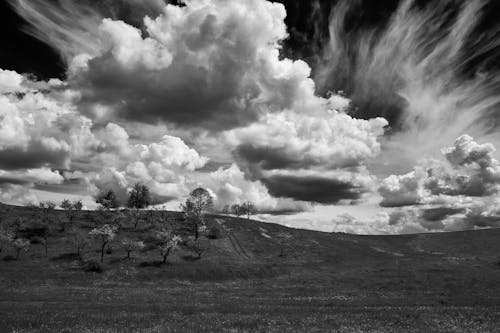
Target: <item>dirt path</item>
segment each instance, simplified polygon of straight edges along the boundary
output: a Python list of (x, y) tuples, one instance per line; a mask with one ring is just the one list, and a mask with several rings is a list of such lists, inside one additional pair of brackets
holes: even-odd
[(225, 234), (229, 240), (234, 251), (241, 257), (248, 260), (250, 260), (254, 257), (247, 251), (246, 251), (237, 238), (231, 230), (231, 229), (227, 227), (221, 219), (216, 218), (215, 221), (221, 226), (224, 231)]

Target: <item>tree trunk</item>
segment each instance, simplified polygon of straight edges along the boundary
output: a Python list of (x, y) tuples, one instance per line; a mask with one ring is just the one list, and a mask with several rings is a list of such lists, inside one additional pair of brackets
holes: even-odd
[(199, 236), (198, 225), (197, 223), (194, 223), (194, 234), (195, 240), (197, 240)]
[(170, 247), (165, 254), (163, 256), (163, 264), (167, 263), (166, 262), (166, 260), (170, 252)]
[(101, 250), (101, 261), (99, 262), (103, 263), (104, 254), (105, 250), (106, 243), (103, 243)]
[(127, 251), (127, 259), (130, 259), (130, 252), (132, 251), (128, 250)]
[(20, 249), (17, 249), (16, 252), (16, 260), (18, 260), (20, 252)]
[(46, 257), (48, 254), (48, 246), (47, 242), (48, 244), (48, 239), (44, 239), (44, 243), (45, 253)]

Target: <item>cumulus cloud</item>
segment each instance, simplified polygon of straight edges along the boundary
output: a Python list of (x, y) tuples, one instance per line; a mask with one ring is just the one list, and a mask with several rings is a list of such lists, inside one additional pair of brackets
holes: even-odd
[[(284, 20), (286, 13), (283, 5), (262, 0), (185, 1), (185, 6), (166, 5), (155, 15), (145, 17), (140, 28), (116, 19), (102, 18), (94, 11), (70, 1), (63, 6), (49, 6), (43, 9), (39, 1), (29, 2), (19, 0), (16, 7), (21, 15), (26, 16), (37, 30), (36, 35), (48, 42), (61, 52), (68, 61), (68, 82), (83, 93), (81, 103), (96, 117), (95, 107), (106, 108), (105, 114), (99, 113), (100, 118), (118, 117), (146, 122), (161, 120), (185, 126), (199, 126), (212, 129), (230, 128), (246, 124), (257, 119), (262, 113), (304, 106), (304, 97), (314, 96), (314, 83), (310, 77), (310, 67), (301, 60), (280, 59), (280, 42), (288, 37)], [(69, 24), (70, 19), (75, 23)]]
[(498, 201), (495, 197), (500, 189), (500, 162), (493, 157), (495, 149), (491, 143), (479, 144), (469, 135), (463, 135), (455, 140), (453, 146), (442, 149), (443, 160), (425, 160), (411, 172), (404, 175), (392, 175), (382, 181), (379, 191), (383, 199), (380, 204), (387, 207), (414, 206), (409, 208), (401, 208), (401, 216), (407, 216), (411, 211), (411, 220), (397, 219), (397, 224), (406, 225), (410, 224), (417, 225), (425, 231), (452, 231), (499, 226), (498, 219)]
[(274, 196), (292, 198), (298, 200), (307, 200), (320, 203), (336, 203), (342, 200), (355, 200), (370, 189), (373, 180), (363, 166), (364, 161), (377, 155), (381, 149), (377, 139), (384, 133), (384, 128), (387, 122), (381, 118), (366, 120), (354, 119), (340, 110), (331, 109), (328, 113), (324, 108), (319, 111), (301, 114), (290, 112), (268, 114), (259, 121), (246, 127), (227, 132), (227, 140), (235, 147), (234, 154), (237, 161), (251, 178), (260, 180)]
[(404, 175), (392, 175), (382, 181), (379, 191), (383, 198), (381, 205), (386, 206), (398, 206), (413, 205), (421, 203), (431, 203), (441, 196), (461, 196), (484, 197), (498, 193), (500, 189), (500, 163), (492, 156), (495, 149), (492, 144), (477, 144), (473, 138), (467, 135), (463, 135), (456, 139), (453, 146), (441, 150), (446, 161), (431, 160), (425, 161), (413, 171)]
[(267, 188), (259, 181), (252, 181), (246, 178), (245, 174), (240, 170), (236, 164), (232, 164), (229, 168), (220, 168), (210, 174), (210, 178), (206, 182), (208, 186), (216, 196), (216, 208), (221, 209), (224, 205), (240, 204), (245, 201), (249, 201), (255, 204), (260, 213), (268, 213), (273, 214), (298, 212), (311, 209), (310, 203), (303, 201), (296, 201), (286, 198), (277, 198), (271, 195)]

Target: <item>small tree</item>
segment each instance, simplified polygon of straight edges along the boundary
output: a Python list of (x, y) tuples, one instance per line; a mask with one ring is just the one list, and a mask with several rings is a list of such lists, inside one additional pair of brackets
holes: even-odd
[(126, 258), (129, 259), (130, 259), (130, 253), (133, 251), (137, 251), (143, 249), (145, 245), (144, 246), (144, 242), (140, 241), (136, 241), (127, 238), (122, 240), (122, 245), (125, 250), (127, 254)]
[(126, 218), (133, 223), (134, 227), (134, 229), (137, 229), (138, 224), (141, 218), (139, 211), (136, 208), (126, 209)]
[(162, 263), (166, 263), (167, 258), (171, 252), (173, 250), (177, 248), (182, 239), (180, 236), (174, 234), (170, 231), (161, 230), (156, 232), (156, 237), (158, 241), (158, 246), (161, 255), (163, 259)]
[(252, 202), (246, 201), (240, 207), (241, 210), (243, 214), (247, 215), (247, 219), (250, 219), (250, 216), (256, 214), (257, 210), (255, 206)]
[(82, 254), (82, 253), (90, 244), (89, 236), (87, 233), (74, 229), (71, 233), (71, 241), (76, 251), (77, 256), (81, 258)]
[(225, 215), (229, 215), (231, 211), (231, 207), (229, 205), (225, 205), (221, 211), (222, 214)]
[(207, 251), (210, 247), (210, 243), (208, 239), (202, 238), (195, 239), (191, 238), (187, 243), (187, 247), (197, 254), (197, 258), (200, 259), (203, 253)]
[(73, 201), (73, 206), (74, 210), (79, 211), (81, 211), (83, 208), (83, 204), (81, 200), (76, 200), (78, 201)]
[(41, 210), (53, 211), (55, 209), (56, 205), (55, 203), (48, 201), (47, 202), (43, 202), (39, 203), (39, 208), (43, 209)]
[(113, 240), (116, 235), (117, 229), (117, 227), (108, 225), (109, 224), (106, 224), (99, 228), (94, 228), (89, 234), (94, 237), (99, 239), (101, 244), (101, 250), (100, 248), (101, 254), (101, 264), (103, 261), (106, 246)]
[(76, 201), (72, 202), (67, 199), (63, 200), (60, 206), (65, 211), (67, 218), (67, 220), (61, 220), (61, 231), (65, 231), (66, 224), (72, 224), (74, 216), (76, 215), (79, 210), (80, 212), (83, 206), (83, 205), (81, 201)]
[(235, 204), (231, 206), (231, 210), (232, 214), (238, 217), (244, 214), (243, 211), (242, 207), (238, 204)]
[(12, 244), (16, 251), (16, 261), (19, 257), (19, 255), (21, 251), (25, 251), (26, 252), (29, 250), (30, 246), (30, 241), (26, 239), (22, 238), (18, 238), (13, 241)]
[(136, 183), (133, 187), (129, 193), (129, 199), (128, 197), (127, 207), (131, 208), (142, 209), (148, 207), (151, 203), (150, 189), (144, 184)]
[(116, 195), (114, 191), (112, 190), (104, 190), (99, 193), (96, 198), (96, 203), (100, 204), (103, 208), (109, 211), (109, 210), (118, 208), (119, 206), (118, 200)]

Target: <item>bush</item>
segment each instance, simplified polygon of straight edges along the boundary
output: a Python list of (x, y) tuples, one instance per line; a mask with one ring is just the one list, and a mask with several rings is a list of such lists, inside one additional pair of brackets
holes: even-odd
[(89, 260), (91, 261), (84, 262), (82, 266), (83, 271), (88, 272), (102, 273), (104, 270), (102, 266), (99, 262), (94, 260)]

